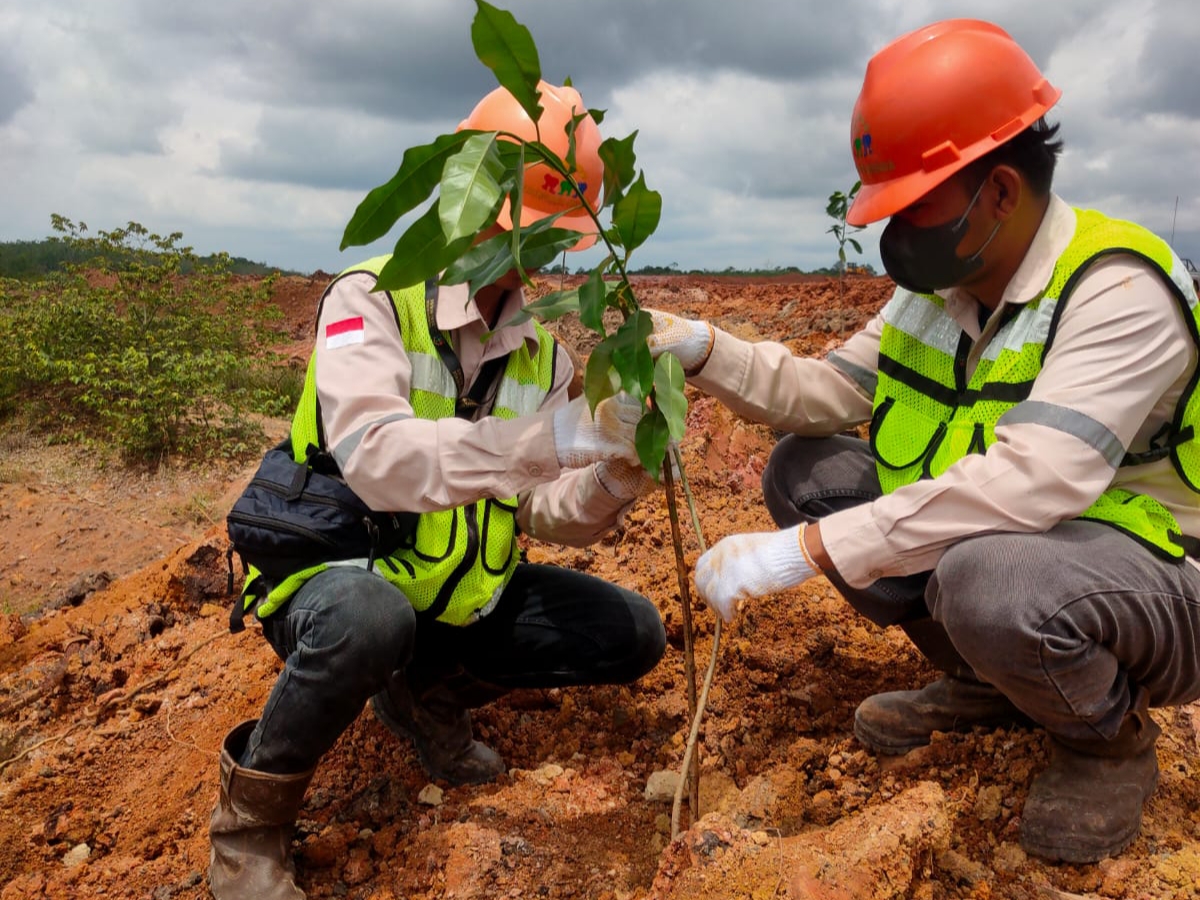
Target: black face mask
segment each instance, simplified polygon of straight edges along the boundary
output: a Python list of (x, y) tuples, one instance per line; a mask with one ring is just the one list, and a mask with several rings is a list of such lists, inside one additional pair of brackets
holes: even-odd
[(928, 227), (918, 227), (901, 218), (892, 216), (880, 239), (881, 262), (889, 275), (901, 288), (924, 294), (959, 284), (983, 265), (981, 255), (996, 234), (1001, 223), (997, 222), (988, 238), (976, 252), (965, 258), (957, 256), (956, 249), (967, 229), (967, 217), (981, 193), (986, 180), (975, 193), (967, 208), (958, 220)]

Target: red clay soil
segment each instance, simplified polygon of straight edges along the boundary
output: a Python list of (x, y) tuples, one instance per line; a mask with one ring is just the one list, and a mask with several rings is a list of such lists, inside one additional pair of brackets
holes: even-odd
[[(593, 549), (567, 550), (530, 542), (529, 556), (612, 579), (652, 597), (668, 625), (669, 649), (660, 667), (634, 686), (517, 692), (475, 713), (478, 736), (504, 754), (511, 771), (494, 785), (430, 789), (412, 751), (365, 712), (317, 769), (294, 842), (301, 884), (309, 896), (386, 900), (426, 898), (585, 898), (589, 900), (771, 898), (1192, 898), (1200, 896), (1200, 786), (1195, 778), (1200, 707), (1158, 710), (1162, 776), (1139, 839), (1122, 857), (1093, 866), (1047, 865), (1024, 855), (1016, 839), (1030, 780), (1047, 760), (1044, 734), (1023, 730), (937, 736), (931, 746), (898, 759), (876, 759), (850, 732), (854, 707), (871, 692), (919, 686), (934, 675), (900, 634), (878, 629), (848, 610), (824, 578), (751, 605), (725, 632), (700, 739), (701, 816), (672, 842), (669, 801), (645, 796), (652, 773), (679, 771), (688, 729), (681, 609), (665, 501), (658, 493), (639, 502), (619, 530)], [(250, 468), (205, 473), (169, 468), (154, 477), (91, 469), (76, 453), (8, 441), (0, 472), (0, 804), (0, 898), (206, 898), (207, 819), (216, 796), (218, 743), (230, 727), (257, 714), (280, 666), (256, 630), (228, 633), (223, 515)], [(842, 295), (836, 280), (642, 278), (637, 286), (641, 303), (705, 317), (743, 337), (781, 339), (800, 354), (823, 354), (863, 324), (891, 292), (887, 279), (852, 278)], [(684, 462), (709, 545), (728, 533), (769, 528), (758, 479), (775, 438), (768, 429), (738, 419), (714, 402), (691, 391)], [(322, 279), (283, 279), (277, 298), (294, 324), (297, 357), (306, 355)], [(697, 664), (702, 675), (712, 647), (713, 617), (693, 601)], [(689, 569), (700, 551), (685, 515), (683, 532)], [(562, 331), (587, 349), (581, 332)], [(264, 446), (287, 426), (278, 421)]]

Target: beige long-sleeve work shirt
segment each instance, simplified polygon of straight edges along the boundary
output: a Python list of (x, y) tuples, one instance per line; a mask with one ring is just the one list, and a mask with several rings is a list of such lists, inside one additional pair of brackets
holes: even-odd
[[(573, 369), (568, 353), (557, 351), (553, 385), (538, 413), (509, 420), (489, 416), (432, 420), (417, 418), (408, 399), (413, 369), (400, 336), (391, 302), (385, 293), (374, 291), (374, 275), (351, 274), (337, 281), (325, 295), (317, 323), (316, 384), (326, 443), (337, 460), (347, 483), (372, 509), (423, 512), (453, 508), (485, 498), (519, 497), (518, 525), (535, 538), (576, 546), (591, 544), (618, 521), (630, 502), (617, 499), (601, 486), (592, 465), (581, 469), (559, 469), (552, 424), (553, 410), (565, 405)], [(464, 372), (464, 388), (470, 388), (484, 363), (528, 342), (532, 353), (538, 341), (532, 322), (504, 328), (484, 342), (488, 328), (464, 285), (439, 288), (436, 325), (447, 333)], [(506, 295), (497, 321), (506, 322), (525, 302), (519, 289)], [(340, 323), (355, 323), (348, 333)]]
[[(1096, 437), (1090, 441), (1042, 424), (999, 424), (994, 445), (984, 454), (968, 455), (936, 478), (907, 485), (875, 501), (823, 518), (820, 531), (825, 548), (842, 577), (853, 587), (864, 587), (879, 578), (931, 570), (948, 547), (969, 536), (995, 532), (1041, 532), (1084, 511), (1111, 484), (1155, 497), (1173, 512), (1186, 534), (1200, 537), (1200, 498), (1179, 479), (1167, 458), (1147, 465), (1116, 468), (1123, 451), (1146, 451), (1150, 440), (1168, 421), (1197, 363), (1196, 349), (1176, 300), (1147, 264), (1129, 255), (1117, 255), (1093, 265), (1075, 287), (1028, 401), (1054, 405), (1094, 420)], [(778, 342), (747, 343), (718, 330), (710, 360), (690, 381), (745, 417), (797, 434), (823, 437), (870, 420), (883, 320), (879, 315), (826, 360), (798, 358)], [(968, 378), (1008, 307), (1032, 301), (1048, 283), (1054, 264), (1074, 234), (1075, 212), (1054, 196), (1034, 240), (996, 310), (981, 331), (978, 302), (963, 290), (945, 290), (946, 311), (974, 341), (968, 363)]]

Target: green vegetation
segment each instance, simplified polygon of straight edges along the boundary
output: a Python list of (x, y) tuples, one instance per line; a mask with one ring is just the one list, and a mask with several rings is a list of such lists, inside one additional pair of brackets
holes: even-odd
[[(769, 268), (739, 268), (731, 266), (719, 270), (709, 269), (680, 269), (675, 263), (665, 266), (649, 265), (630, 270), (629, 275), (663, 276), (678, 275), (705, 277), (775, 277), (789, 275), (820, 275), (836, 277), (844, 272), (855, 274), (877, 275), (874, 267), (868, 264), (843, 263), (839, 262), (827, 267), (805, 270), (795, 266), (781, 266)], [(586, 270), (580, 269), (574, 273), (578, 275), (587, 274)], [(544, 274), (554, 274), (553, 270), (542, 270)]]
[[(438, 136), (432, 143), (407, 149), (395, 176), (366, 195), (345, 230), (341, 247), (365, 245), (387, 234), (402, 216), (438, 193), (422, 215), (398, 238), (392, 258), (379, 274), (379, 288), (399, 289), (437, 277), (442, 284), (467, 283), (473, 293), (514, 269), (524, 274), (550, 264), (578, 240), (578, 233), (554, 225), (557, 215), (474, 244), (474, 237), (494, 225), (506, 198), (518, 222), (526, 165), (544, 164), (591, 218), (608, 253), (579, 286), (560, 289), (528, 305), (520, 318), (535, 316), (546, 321), (571, 313), (602, 338), (589, 355), (584, 375), (584, 392), (592, 406), (621, 389), (640, 400), (654, 399), (638, 424), (636, 444), (643, 466), (658, 477), (671, 439), (682, 438), (686, 405), (682, 367), (671, 353), (653, 360), (646, 342), (653, 329), (649, 314), (639, 308), (629, 278), (629, 256), (655, 232), (661, 216), (661, 196), (647, 186), (644, 173), (638, 171), (633, 146), (637, 131), (622, 139), (606, 138), (598, 149), (604, 166), (601, 208), (594, 208), (576, 177), (576, 129), (587, 116), (599, 124), (605, 116), (602, 110), (575, 110), (562, 135), (552, 135), (556, 147), (565, 135), (567, 151), (562, 157), (549, 148), (541, 133), (541, 71), (538, 50), (528, 29), (507, 12), (480, 0), (470, 34), (476, 54), (520, 105), (538, 130), (534, 142), (509, 132), (464, 130)], [(623, 323), (610, 335), (602, 318), (607, 308), (619, 311)]]
[(846, 219), (849, 209), (861, 186), (861, 181), (856, 181), (848, 192), (836, 191), (831, 194), (828, 200), (826, 211), (829, 216), (834, 219), (834, 223), (825, 232), (833, 234), (838, 244), (838, 255), (839, 265), (838, 276), (841, 291), (844, 295), (844, 277), (847, 265), (845, 245), (849, 243), (860, 256), (863, 251), (860, 243), (849, 235), (864, 230), (860, 227), (847, 225)]
[(182, 234), (160, 236), (135, 223), (88, 237), (85, 227), (56, 214), (51, 219), (62, 254), (62, 268), (33, 279), (0, 278), (0, 424), (33, 429), (54, 440), (79, 442), (102, 456), (114, 449), (127, 462), (158, 463), (175, 454), (191, 459), (237, 458), (259, 450), (264, 436), (257, 417), (289, 415), (298, 398), (304, 373), (286, 368), (272, 349), (287, 339), (276, 326), (283, 314), (269, 302), (274, 278), (235, 279), (226, 254), (201, 259), (179, 244)]
[[(0, 278), (35, 279), (66, 270), (67, 266), (89, 262), (83, 255), (85, 250), (59, 237), (50, 237), (39, 241), (14, 241), (0, 242)], [(210, 255), (195, 258), (195, 265), (210, 266), (220, 263), (225, 266), (230, 274), (267, 276), (275, 272), (286, 275), (301, 274), (290, 270), (281, 270), (240, 257)], [(184, 260), (181, 271), (186, 274), (192, 270), (193, 260)], [(81, 222), (74, 225), (80, 234), (86, 233), (87, 225)], [(119, 264), (119, 259), (108, 260), (112, 264)]]
[[(871, 264), (843, 263), (839, 261), (829, 266), (808, 270), (795, 266), (779, 266), (767, 268), (740, 268), (729, 266), (723, 269), (692, 268), (683, 270), (675, 262), (665, 266), (651, 264), (627, 270), (629, 275), (642, 276), (746, 277), (765, 278), (793, 275), (815, 275), (837, 277), (843, 273), (874, 276), (878, 274)], [(567, 266), (558, 264), (539, 269), (541, 275), (567, 275), (586, 276), (590, 270), (580, 266), (572, 273)]]

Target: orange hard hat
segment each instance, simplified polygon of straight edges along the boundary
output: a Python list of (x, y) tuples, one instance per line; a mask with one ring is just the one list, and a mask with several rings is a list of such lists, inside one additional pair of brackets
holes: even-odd
[[(487, 94), (458, 126), (458, 130), (468, 129), (508, 132), (528, 141), (538, 140), (565, 161), (568, 154), (568, 139), (566, 128), (573, 118), (588, 111), (579, 93), (570, 86), (558, 87), (539, 80), (540, 102), (543, 110), (537, 126), (508, 90), (500, 87)], [(578, 195), (546, 163), (526, 165), (522, 192), (521, 225), (526, 226), (555, 213), (564, 212), (555, 222), (555, 226), (581, 231), (581, 239), (571, 250), (583, 250), (595, 243), (597, 236), (595, 222), (583, 208)], [(604, 169), (599, 153), (601, 138), (599, 128), (590, 115), (585, 115), (575, 127), (575, 169), (572, 173), (590, 207), (598, 211)], [(496, 222), (507, 230), (512, 228), (511, 208), (506, 198)]]
[(970, 19), (952, 19), (931, 24), (894, 40), (871, 58), (852, 117), (851, 146), (862, 185), (845, 219), (849, 224), (859, 226), (886, 218), (905, 208), (958, 171), (1032, 125), (1061, 97), (1061, 91), (1050, 84), (1027, 54), (1008, 33), (992, 23)]

